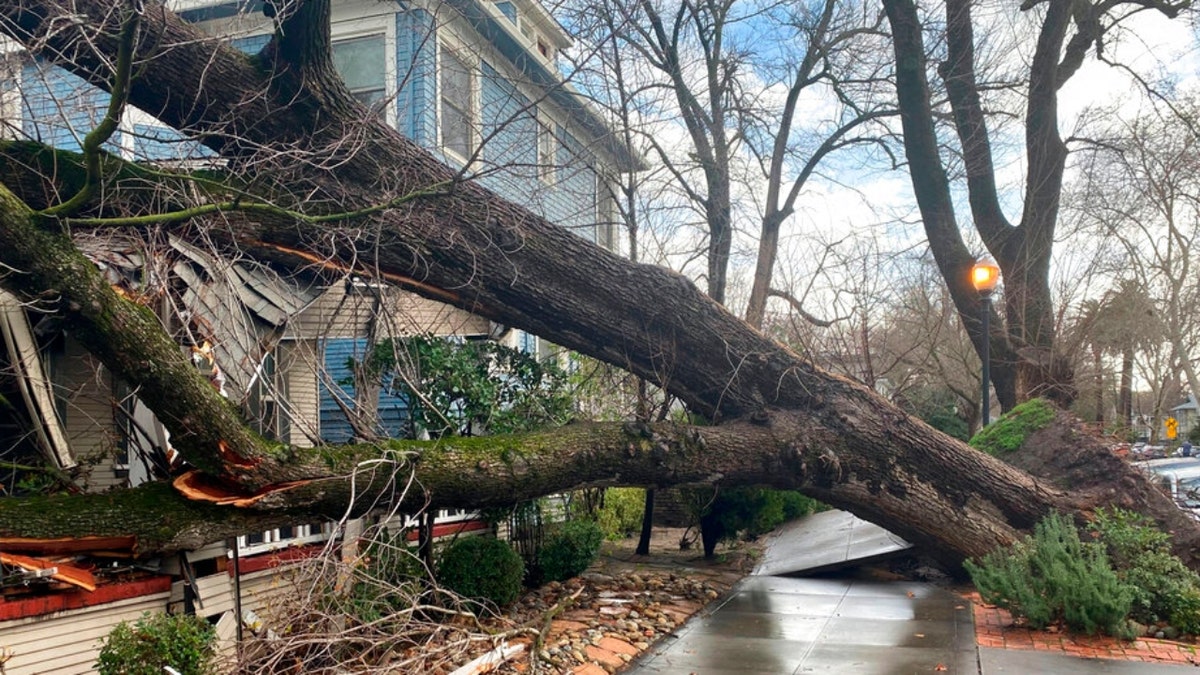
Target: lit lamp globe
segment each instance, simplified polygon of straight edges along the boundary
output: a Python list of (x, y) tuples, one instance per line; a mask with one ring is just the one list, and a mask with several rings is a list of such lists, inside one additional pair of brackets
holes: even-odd
[(998, 284), (1000, 276), (1000, 268), (996, 263), (990, 260), (983, 260), (974, 265), (971, 272), (971, 280), (976, 290), (985, 298), (990, 296)]

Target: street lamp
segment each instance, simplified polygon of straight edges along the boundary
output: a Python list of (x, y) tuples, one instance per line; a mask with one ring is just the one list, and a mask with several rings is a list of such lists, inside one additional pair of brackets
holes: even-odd
[(999, 281), (1000, 275), (1000, 268), (995, 262), (985, 259), (976, 263), (971, 270), (971, 281), (981, 298), (982, 328), (982, 348), (981, 352), (982, 366), (982, 426), (986, 427), (990, 422), (990, 328), (991, 296)]

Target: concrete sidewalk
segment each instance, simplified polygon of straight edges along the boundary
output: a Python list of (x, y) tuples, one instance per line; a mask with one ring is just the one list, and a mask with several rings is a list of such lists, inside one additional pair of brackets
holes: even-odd
[[(784, 527), (769, 543), (758, 572), (735, 585), (726, 596), (708, 607), (634, 661), (626, 674), (766, 675), (830, 673), (861, 675), (900, 675), (943, 672), (967, 675), (1028, 674), (1032, 673), (1124, 675), (1199, 672), (1192, 666), (1086, 658), (1059, 652), (977, 647), (973, 603), (946, 589), (918, 582), (873, 580), (846, 575), (842, 578), (793, 578), (759, 573), (790, 567), (787, 551), (804, 552), (803, 558), (818, 555), (803, 534), (813, 525), (802, 520)], [(834, 547), (850, 551), (843, 538)], [(859, 550), (879, 552), (877, 547), (866, 546)]]

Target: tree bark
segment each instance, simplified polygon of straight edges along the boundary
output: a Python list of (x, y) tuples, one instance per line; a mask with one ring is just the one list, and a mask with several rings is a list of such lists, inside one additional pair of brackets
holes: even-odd
[[(416, 451), (414, 470), (435, 505), (486, 506), (586, 485), (762, 484), (792, 488), (876, 522), (950, 560), (976, 555), (1008, 542), (1053, 509), (1082, 514), (1097, 504), (1095, 495), (1063, 491), (933, 430), (857, 384), (831, 375), (737, 320), (679, 275), (622, 260), (456, 176), (427, 153), (365, 114), (335, 82), (329, 90), (270, 59), (250, 60), (199, 35), (168, 12), (155, 10), (145, 17), (151, 40), (139, 45), (140, 76), (130, 100), (239, 163), (252, 160), (258, 148), (309, 148), (336, 159), (326, 164), (287, 162), (261, 190), (297, 189), (313, 210), (366, 209), (367, 217), (338, 223), (252, 211), (206, 232), (245, 251), (288, 265), (322, 264), (370, 273), (493, 319), (517, 326), (650, 379), (720, 424), (711, 427), (571, 425), (546, 434), (307, 450), (269, 446), (236, 426), (236, 414), (193, 372), (186, 376), (183, 357), (147, 313), (102, 287), (58, 229), (72, 222), (49, 220), (39, 234), (30, 212), (6, 192), (0, 192), (0, 260), (28, 273), (7, 275), (2, 283), (61, 312), (115, 374), (145, 391), (165, 392), (144, 399), (184, 444), (184, 455), (217, 481), (193, 492), (212, 499), (222, 486), (236, 489), (227, 511), (296, 509), (310, 503), (346, 506), (351, 489), (385, 491), (392, 485), (397, 453)], [(104, 3), (80, 3), (68, 12), (55, 2), (0, 2), (3, 29), (93, 81), (104, 82), (104, 60), (79, 46), (77, 34), (60, 26), (105, 26)], [(18, 503), (4, 507), (12, 534), (28, 528)], [(114, 46), (103, 30), (87, 44), (104, 52)], [(1182, 540), (1194, 541), (1194, 523), (1181, 526)], [(39, 235), (32, 246), (20, 244), (24, 234)], [(278, 58), (287, 51), (269, 47), (265, 55)], [(328, 244), (340, 226), (346, 238)], [(357, 473), (377, 466), (366, 480)], [(183, 381), (186, 397), (173, 395)]]
[[(935, 129), (922, 26), (913, 0), (885, 0), (884, 7), (891, 27), (896, 59), (896, 88), (904, 139), (905, 153), (910, 165), (909, 173), (929, 245), (941, 275), (946, 282), (956, 309), (978, 354), (983, 354), (983, 340), (988, 339), (993, 383), (1002, 409), (1010, 410), (1018, 402), (1015, 367), (1017, 356), (1001, 331), (996, 329), (989, 337), (982, 334), (981, 299), (970, 283), (970, 270), (976, 261), (965, 244), (954, 212), (949, 180), (940, 158), (939, 142)], [(1004, 324), (994, 316), (990, 324), (998, 327)]]

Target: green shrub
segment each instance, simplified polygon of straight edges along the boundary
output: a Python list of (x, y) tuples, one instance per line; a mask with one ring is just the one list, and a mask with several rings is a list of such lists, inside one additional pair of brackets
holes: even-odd
[(1144, 554), (1156, 552), (1169, 552), (1171, 536), (1155, 528), (1150, 520), (1141, 514), (1117, 508), (1109, 509), (1099, 508), (1088, 529), (1104, 544), (1114, 566), (1118, 570), (1130, 567)]
[(1156, 529), (1148, 518), (1136, 513), (1117, 509), (1100, 509), (1089, 528), (1106, 548), (1119, 578), (1133, 589), (1132, 617), (1140, 622), (1149, 624), (1164, 620), (1184, 632), (1192, 634), (1200, 633), (1200, 577), (1170, 552), (1170, 535)]
[(967, 561), (965, 566), (984, 600), (1010, 610), (1015, 616), (1024, 617), (1032, 627), (1040, 629), (1061, 619), (1069, 629), (1090, 634), (1103, 631), (1113, 635), (1125, 635), (1126, 618), (1130, 611), (1135, 591), (1120, 580), (1111, 567), (1103, 545), (1081, 542), (1078, 531), (1067, 516), (1052, 514), (1036, 525), (1034, 534), (1010, 549), (994, 551), (977, 562)]
[(521, 558), (507, 543), (491, 537), (471, 536), (454, 542), (442, 554), (438, 570), (438, 581), (445, 587), (464, 597), (482, 601), (489, 601), (498, 606), (505, 606), (514, 601), (521, 591), (524, 574), (524, 564)]
[(610, 488), (605, 491), (602, 507), (595, 511), (596, 522), (607, 539), (621, 539), (640, 532), (645, 507), (645, 490), (640, 488)]
[(580, 519), (563, 523), (548, 539), (540, 551), (538, 562), (542, 581), (559, 581), (571, 578), (583, 572), (595, 559), (599, 551), (603, 536), (600, 526), (589, 520)]
[(135, 623), (122, 622), (113, 628), (106, 638), (97, 663), (97, 672), (101, 675), (162, 675), (165, 666), (170, 666), (183, 675), (203, 675), (213, 672), (213, 662), (215, 655), (215, 631), (206, 621), (191, 615), (172, 615), (160, 613), (146, 613)]
[(1053, 421), (1055, 414), (1054, 405), (1043, 399), (1033, 399), (1015, 407), (993, 423), (982, 429), (970, 441), (970, 445), (993, 456), (1000, 456), (1018, 450), (1030, 434), (1046, 427)]

